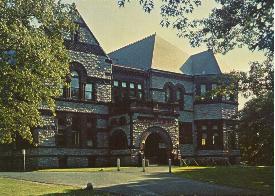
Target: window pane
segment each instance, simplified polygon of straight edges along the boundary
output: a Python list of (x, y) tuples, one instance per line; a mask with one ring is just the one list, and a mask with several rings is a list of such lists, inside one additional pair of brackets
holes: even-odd
[(138, 92), (138, 98), (141, 99), (142, 99), (142, 92)]
[(78, 98), (79, 96), (79, 89), (77, 88), (71, 88), (71, 97), (74, 98)]
[(202, 128), (202, 130), (207, 130), (207, 126), (205, 125), (203, 125)]
[(92, 100), (92, 92), (85, 92), (85, 99), (88, 100)]
[(92, 99), (93, 89), (93, 85), (91, 84), (86, 84), (85, 89), (85, 99), (87, 100), (91, 100)]
[(202, 147), (203, 146), (206, 145), (206, 139), (203, 138), (201, 142)]
[(122, 86), (123, 88), (127, 87), (127, 86), (126, 82), (122, 82)]
[(207, 85), (203, 84), (200, 86), (201, 94), (202, 95), (204, 95), (206, 92), (206, 86)]
[(134, 83), (130, 83), (130, 88), (133, 89), (134, 89)]
[(93, 86), (92, 84), (86, 84), (85, 89), (85, 91), (90, 91), (91, 93)]
[(71, 83), (71, 87), (74, 88), (79, 88), (79, 82), (78, 78), (72, 78)]
[(138, 84), (138, 90), (142, 90), (142, 85), (140, 84)]
[(178, 90), (176, 92), (176, 97), (177, 101), (181, 100), (182, 99), (181, 96), (181, 92), (182, 91)]
[(71, 77), (76, 78), (78, 78), (79, 75), (78, 74), (76, 71), (72, 71), (71, 73)]
[(118, 81), (114, 81), (113, 84), (116, 88), (117, 87), (119, 86), (119, 82)]

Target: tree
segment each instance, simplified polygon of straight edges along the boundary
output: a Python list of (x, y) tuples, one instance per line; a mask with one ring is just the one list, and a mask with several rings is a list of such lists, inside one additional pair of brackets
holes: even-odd
[(59, 1), (51, 0), (0, 0), (0, 77), (0, 143), (13, 143), (17, 136), (32, 143), (32, 135), (31, 131), (33, 127), (43, 126), (43, 121), (39, 112), (39, 108), (42, 104), (54, 111), (54, 97), (60, 96), (60, 88), (66, 76), (69, 72), (69, 57), (63, 43), (64, 33), (70, 33), (74, 28), (72, 14), (74, 9), (74, 5), (63, 4)]
[[(238, 117), (240, 121), (239, 131), (242, 157), (251, 164), (273, 164), (273, 137), (274, 131), (273, 122), (274, 110), (273, 112), (274, 81), (274, 28), (273, 24), (274, 20), (273, 14), (274, 10), (273, 0), (214, 0), (217, 6), (209, 13), (208, 17), (196, 19), (192, 19), (191, 15), (195, 9), (203, 4), (203, 0), (162, 0), (162, 4), (160, 8), (160, 13), (162, 17), (160, 24), (164, 27), (177, 29), (177, 35), (188, 39), (192, 47), (196, 47), (204, 44), (210, 49), (217, 53), (226, 53), (236, 47), (246, 47), (252, 51), (258, 50), (264, 53), (267, 58), (262, 62), (251, 62), (249, 73), (235, 71), (225, 75), (220, 81), (221, 86), (211, 93), (218, 94), (234, 93), (236, 87), (238, 83), (238, 90), (246, 97), (253, 97), (239, 113)], [(149, 13), (154, 7), (156, 0), (138, 0), (144, 11)], [(130, 0), (117, 0), (119, 6), (125, 6), (126, 2), (130, 2)]]
[(240, 146), (242, 150), (243, 159), (250, 164), (257, 165), (261, 164), (270, 165), (274, 164), (274, 145), (273, 141), (274, 135), (274, 113), (273, 109), (274, 99), (272, 93), (268, 93), (263, 95), (260, 95), (256, 98), (254, 98), (247, 102), (244, 108), (240, 113), (240, 120), (238, 130), (241, 134), (240, 135)]

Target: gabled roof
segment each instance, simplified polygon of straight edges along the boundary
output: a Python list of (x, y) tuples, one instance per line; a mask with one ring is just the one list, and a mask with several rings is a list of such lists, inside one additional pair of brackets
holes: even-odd
[(210, 50), (209, 50), (190, 56), (188, 59), (182, 66), (180, 69), (184, 74), (191, 75), (200, 75), (217, 74), (221, 74), (221, 71), (216, 59), (212, 51)]
[(156, 69), (166, 71), (176, 72), (179, 73), (182, 63), (186, 61), (189, 55), (185, 53), (170, 43), (155, 34), (153, 34), (143, 39), (138, 41), (119, 49), (108, 54), (111, 59), (112, 59), (114, 64), (116, 64), (127, 67), (140, 69), (145, 70), (151, 69)]
[(81, 52), (89, 53), (101, 56), (107, 56), (105, 52), (100, 45), (98, 41), (88, 26), (83, 19), (79, 12), (76, 9), (75, 21), (76, 25), (77, 23), (79, 27), (79, 37), (80, 35), (79, 41), (74, 41), (69, 37), (64, 41), (65, 47), (69, 50)]

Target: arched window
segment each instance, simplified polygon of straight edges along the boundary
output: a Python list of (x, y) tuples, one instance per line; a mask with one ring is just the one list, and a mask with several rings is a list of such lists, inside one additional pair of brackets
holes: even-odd
[(178, 102), (182, 100), (182, 93), (181, 89), (178, 88), (176, 91), (176, 101), (178, 101)]
[(121, 130), (116, 130), (116, 132), (115, 130), (111, 136), (110, 143), (111, 150), (112, 149), (127, 149), (128, 147), (128, 142), (126, 134)]
[(172, 88), (169, 86), (168, 85), (165, 89), (165, 102), (171, 102), (172, 100)]
[(79, 76), (77, 72), (76, 71), (72, 71), (71, 74), (71, 86), (70, 84), (71, 92), (71, 98), (73, 98), (78, 99), (79, 97), (80, 92), (79, 89), (80, 89)]

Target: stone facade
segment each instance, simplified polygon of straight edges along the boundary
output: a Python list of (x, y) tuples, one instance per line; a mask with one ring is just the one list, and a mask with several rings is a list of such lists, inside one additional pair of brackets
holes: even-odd
[[(237, 100), (225, 100), (220, 97), (213, 99), (205, 99), (197, 100), (198, 92), (203, 88), (208, 91), (218, 75), (190, 75), (182, 73), (175, 73), (154, 69), (144, 70), (113, 64), (83, 20), (79, 18), (77, 22), (81, 27), (75, 36), (66, 38), (65, 43), (71, 57), (71, 71), (78, 74), (68, 78), (69, 87), (64, 88), (63, 96), (56, 99), (56, 116), (53, 116), (47, 107), (41, 105), (40, 109), (45, 121), (45, 126), (37, 128), (32, 132), (37, 146), (27, 148), (27, 168), (34, 168), (93, 167), (97, 166), (115, 165), (117, 157), (121, 159), (121, 165), (140, 165), (142, 157), (155, 161), (167, 161), (170, 157), (175, 163), (182, 158), (195, 158), (201, 161), (211, 159), (224, 159), (228, 160), (232, 157), (239, 158), (238, 139), (233, 128), (236, 123), (232, 118), (237, 111)], [(4, 167), (4, 160), (11, 159), (15, 168), (21, 168), (16, 163), (21, 164), (22, 160), (20, 149), (15, 150), (4, 150), (0, 156), (0, 167)]]

